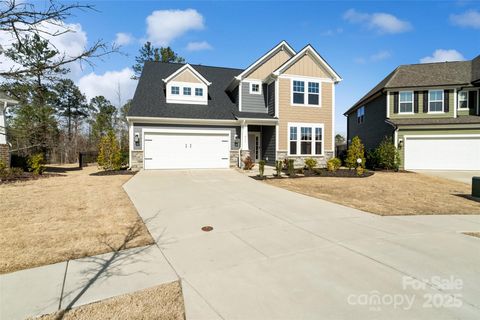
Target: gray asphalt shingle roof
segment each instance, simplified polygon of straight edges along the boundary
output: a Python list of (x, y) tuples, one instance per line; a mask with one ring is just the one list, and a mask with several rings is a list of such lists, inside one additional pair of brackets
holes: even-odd
[(208, 88), (208, 105), (195, 105), (166, 103), (165, 83), (161, 80), (169, 76), (184, 65), (176, 63), (148, 62), (145, 65), (136, 90), (128, 116), (151, 117), (185, 118), (198, 119), (209, 119), (236, 120), (234, 113), (237, 107), (233, 100), (225, 90), (232, 79), (243, 71), (242, 69), (227, 68), (198, 65), (190, 65), (197, 71), (207, 80), (212, 83)]
[(422, 87), (447, 86), (452, 85), (466, 85), (475, 81), (475, 74), (480, 77), (480, 56), (472, 61), (445, 62), (405, 65), (401, 65), (381, 81), (371, 90), (349, 109), (344, 114), (346, 115), (353, 111), (383, 89)]
[(402, 125), (427, 125), (431, 124), (435, 125), (448, 124), (480, 124), (480, 117), (476, 116), (460, 116), (456, 118), (417, 118), (395, 119), (388, 119), (388, 122), (392, 123), (392, 124), (401, 126)]

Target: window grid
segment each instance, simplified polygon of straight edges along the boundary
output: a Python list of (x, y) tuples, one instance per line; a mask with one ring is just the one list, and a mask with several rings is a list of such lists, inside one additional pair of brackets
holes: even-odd
[(175, 95), (179, 95), (180, 93), (180, 88), (177, 86), (172, 86), (171, 89), (171, 94)]
[(468, 92), (466, 91), (460, 91), (458, 94), (458, 109), (467, 109), (469, 108), (468, 99)]
[(195, 88), (195, 96), (203, 96), (203, 88)]
[(429, 91), (429, 112), (443, 112), (443, 90), (431, 90), (433, 91)]
[[(289, 155), (319, 155), (323, 154), (322, 152), (323, 134), (323, 128), (316, 126), (293, 126), (289, 127)], [(299, 151), (297, 146), (300, 146)]]
[(191, 93), (191, 88), (189, 87), (184, 87), (183, 90), (183, 95), (189, 95), (190, 97)]
[(399, 92), (399, 113), (413, 113), (413, 92), (409, 91)]

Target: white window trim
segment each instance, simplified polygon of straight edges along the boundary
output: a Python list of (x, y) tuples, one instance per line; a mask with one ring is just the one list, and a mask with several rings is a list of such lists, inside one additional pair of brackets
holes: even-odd
[[(413, 91), (407, 90), (409, 91), (399, 91), (398, 96), (398, 114), (400, 114), (409, 115), (414, 114), (414, 108), (415, 110), (414, 101), (414, 91)], [(410, 112), (402, 112), (400, 106), (402, 102), (401, 101), (400, 98), (401, 93), (411, 93), (412, 100), (411, 101), (412, 107), (412, 111)], [(403, 102), (403, 103), (407, 103), (405, 102)]]
[[(201, 83), (195, 83), (176, 81), (171, 81), (166, 84), (166, 103), (192, 104), (203, 105), (208, 105), (208, 88), (205, 84)], [(194, 90), (198, 88), (203, 89), (203, 96), (196, 96)], [(171, 94), (171, 87), (179, 87), (179, 94)], [(184, 88), (191, 88), (191, 95), (185, 95), (184, 93)]]
[[(307, 78), (300, 77), (296, 78), (290, 78), (290, 82), (291, 86), (290, 85), (291, 106), (310, 107), (317, 108), (321, 108), (322, 104), (322, 82), (320, 79), (316, 78)], [(318, 95), (319, 97), (319, 101), (318, 105), (308, 104), (308, 82), (315, 82), (319, 84), (319, 91)], [(294, 96), (293, 85), (294, 81), (299, 81), (304, 82), (304, 104), (294, 103)]]
[[(249, 82), (249, 93), (252, 94), (257, 95), (261, 95), (262, 93), (262, 83), (261, 81), (257, 81), (245, 80)], [(253, 91), (252, 88), (254, 84), (259, 86), (259, 91), (257, 92)]]
[[(287, 128), (287, 152), (288, 156), (296, 157), (315, 156), (324, 156), (325, 154), (324, 149), (325, 151), (325, 131), (323, 123), (288, 123)], [(307, 127), (312, 128), (312, 154), (300, 154), (301, 146), (301, 127)], [(296, 138), (297, 146), (297, 154), (290, 154), (290, 127), (296, 127), (297, 129), (297, 140)], [(322, 138), (321, 142), (322, 146), (321, 154), (316, 154), (315, 135), (315, 128), (322, 128)]]
[[(195, 87), (194, 90), (194, 96), (199, 97), (203, 97), (204, 95), (204, 89), (200, 87)], [(197, 89), (202, 90), (201, 92), (203, 93), (201, 95), (197, 95)]]
[[(181, 91), (181, 87), (177, 85), (172, 85), (170, 88), (170, 94), (174, 96), (178, 96), (182, 93), (180, 93)], [(174, 93), (172, 92), (174, 87), (178, 88), (178, 93)]]
[[(445, 113), (444, 102), (444, 90), (439, 89), (436, 89), (432, 90), (428, 90), (428, 114), (440, 114)], [(430, 101), (430, 92), (432, 92), (433, 91), (440, 91), (442, 92), (442, 96), (441, 101), (437, 100)], [(430, 111), (430, 103), (432, 102), (441, 102), (442, 104), (442, 111)]]
[[(469, 92), (472, 90), (460, 90), (462, 91), (458, 91), (457, 96), (457, 110), (462, 111), (468, 111), (469, 109)], [(460, 108), (460, 92), (464, 92), (466, 93), (466, 97), (467, 107), (465, 108)]]

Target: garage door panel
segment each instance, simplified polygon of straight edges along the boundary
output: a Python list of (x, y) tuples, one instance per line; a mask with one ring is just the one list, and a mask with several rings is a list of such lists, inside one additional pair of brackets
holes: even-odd
[(405, 139), (405, 169), (445, 170), (480, 170), (480, 137), (474, 136), (472, 137), (441, 137), (437, 138), (427, 137), (409, 137)]
[(190, 169), (213, 168), (229, 168), (229, 159), (230, 143), (229, 134), (223, 133), (208, 132), (202, 133), (145, 133), (145, 169)]

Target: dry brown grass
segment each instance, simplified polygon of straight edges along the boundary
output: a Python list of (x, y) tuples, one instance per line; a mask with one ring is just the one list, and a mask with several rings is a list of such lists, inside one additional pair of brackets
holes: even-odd
[(471, 191), (471, 186), (462, 183), (415, 173), (376, 172), (373, 176), (366, 178), (340, 178), (318, 177), (291, 179), (270, 179), (267, 183), (293, 191), (380, 215), (409, 215), (432, 214), (480, 214), (480, 204), (466, 197)]
[(151, 319), (174, 320), (183, 320), (185, 317), (184, 304), (181, 287), (178, 281), (163, 285), (108, 299), (98, 302), (78, 307), (65, 312), (61, 311), (53, 314), (43, 316), (37, 319), (48, 320), (54, 320), (58, 319), (71, 320), (111, 319)]
[(465, 232), (464, 234), (471, 236), (480, 238), (480, 232)]
[[(0, 185), (1, 212), (0, 237), (0, 273), (4, 273), (112, 251), (112, 249), (137, 247), (152, 244), (153, 240), (127, 195), (121, 187), (131, 176), (127, 175), (105, 176), (89, 176), (99, 170), (95, 167), (88, 167), (81, 170), (64, 171), (64, 176)], [(126, 242), (127, 237), (133, 238)]]

